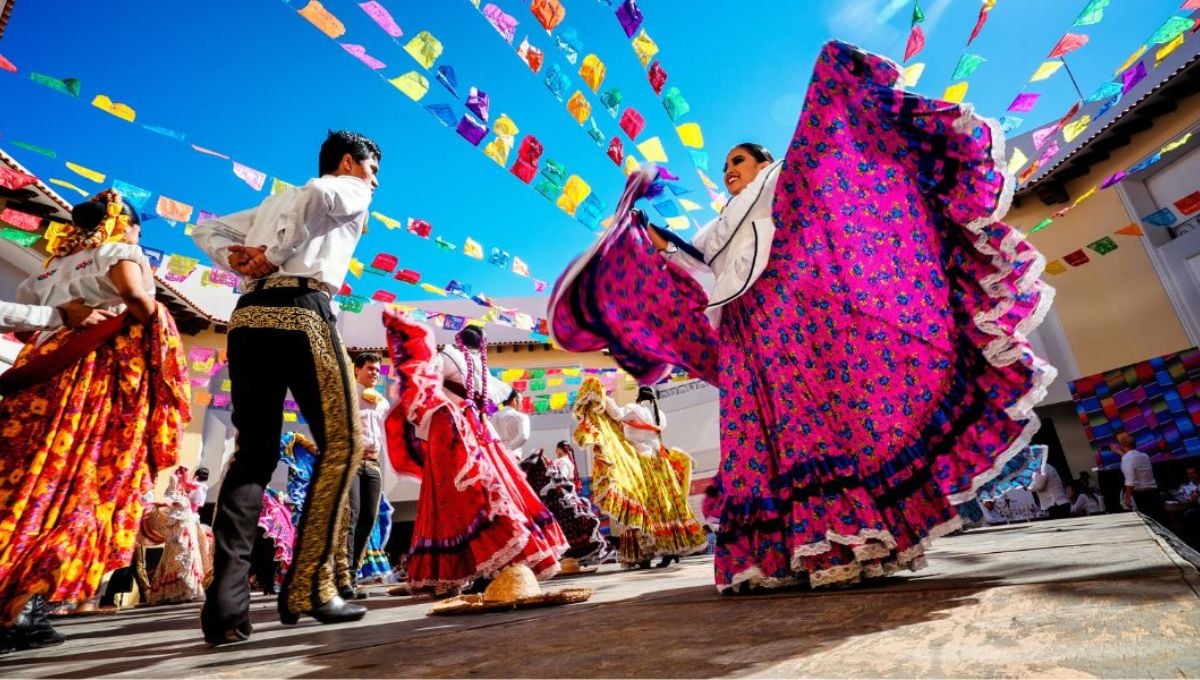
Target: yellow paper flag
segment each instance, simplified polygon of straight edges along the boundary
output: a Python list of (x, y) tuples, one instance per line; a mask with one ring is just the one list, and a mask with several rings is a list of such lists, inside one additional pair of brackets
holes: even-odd
[(677, 231), (682, 230), (686, 230), (690, 225), (688, 218), (684, 216), (674, 217), (666, 218), (666, 223), (669, 228)]
[(1053, 275), (1057, 275), (1066, 272), (1067, 268), (1063, 262), (1057, 259), (1047, 263), (1044, 270), (1046, 274)]
[(1007, 170), (1009, 174), (1015, 174), (1028, 163), (1028, 158), (1020, 148), (1015, 148), (1007, 166)]
[(625, 157), (623, 169), (624, 174), (628, 176), (637, 171), (641, 166), (631, 153)]
[(298, 422), (298, 418), (296, 413), (292, 411), (284, 411), (284, 422)]
[(429, 31), (423, 31), (406, 44), (405, 49), (423, 68), (428, 69), (434, 64), (443, 51), (443, 45)]
[(74, 191), (85, 197), (89, 197), (89, 192), (68, 181), (55, 178), (50, 178), (48, 183)]
[(1140, 59), (1147, 50), (1147, 45), (1142, 45), (1126, 61), (1113, 72), (1113, 75), (1119, 75), (1131, 66), (1135, 62)]
[(499, 135), (486, 145), (484, 145), (483, 153), (504, 168), (507, 164), (507, 159), (511, 150), (511, 144), (508, 140), (512, 137), (506, 138)]
[(594, 54), (589, 54), (584, 59), (579, 71), (580, 75), (588, 86), (594, 93), (598, 90), (604, 79), (606, 74), (606, 68), (602, 61)]
[(1183, 45), (1185, 38), (1185, 33), (1180, 33), (1156, 52), (1155, 57), (1155, 65), (1156, 67), (1167, 57)]
[(282, 180), (276, 177), (277, 178), (272, 178), (272, 183), (270, 193), (272, 196), (283, 192), (294, 187), (293, 185)]
[(961, 81), (946, 88), (942, 96), (942, 100), (954, 103), (962, 103), (967, 92), (969, 83), (966, 81)]
[(1091, 197), (1096, 193), (1098, 188), (1097, 185), (1094, 185), (1084, 193), (1077, 198), (1072, 205), (1072, 209)]
[(646, 161), (656, 163), (665, 163), (669, 161), (659, 137), (653, 137), (637, 145), (637, 148)]
[(1047, 79), (1059, 70), (1063, 65), (1062, 60), (1044, 61), (1030, 78), (1030, 82), (1035, 82)]
[(335, 39), (345, 34), (346, 30), (343, 24), (317, 0), (310, 0), (307, 6), (297, 12), (329, 37)]
[(551, 410), (559, 410), (565, 408), (568, 402), (568, 394), (564, 392), (557, 393), (550, 394), (549, 405)]
[(403, 224), (398, 220), (394, 219), (376, 211), (371, 213), (374, 218), (385, 225), (386, 228), (390, 230), (400, 228)]
[(702, 171), (697, 171), (705, 187), (709, 189), (714, 191), (718, 191), (719, 187)]
[(77, 174), (93, 182), (99, 183), (103, 183), (107, 175), (71, 162), (66, 162), (66, 167)]
[(447, 291), (445, 289), (437, 287), (427, 283), (421, 283), (420, 287), (427, 292), (444, 297), (448, 296), (447, 295)]
[(574, 216), (578, 206), (568, 195), (564, 194), (556, 198), (556, 206), (569, 215)]
[(1160, 153), (1166, 153), (1174, 150), (1186, 144), (1192, 136), (1192, 133), (1188, 133), (1180, 138), (1165, 145), (1160, 149)]
[(900, 86), (904, 88), (913, 88), (917, 86), (918, 82), (923, 74), (926, 67), (926, 63), (915, 63), (904, 67), (900, 80)]
[(689, 212), (702, 210), (703, 206), (687, 199), (680, 198), (678, 201), (680, 205), (684, 210)]
[(677, 132), (682, 142), (685, 147), (700, 149), (704, 148), (704, 141), (702, 132), (700, 126), (696, 123), (686, 123), (677, 127)]
[(643, 28), (632, 43), (633, 48), (643, 68), (647, 67), (654, 56), (658, 53), (659, 49)]
[(581, 203), (591, 194), (591, 187), (577, 175), (571, 175), (568, 179), (564, 188), (564, 195), (568, 196), (575, 204)]
[(1066, 142), (1070, 142), (1081, 134), (1087, 128), (1091, 121), (1091, 116), (1085, 114), (1078, 119), (1069, 123), (1062, 128), (1063, 137)]
[(568, 101), (566, 105), (568, 110), (572, 116), (578, 123), (583, 124), (590, 115), (591, 111), (590, 104), (584, 96), (581, 91), (576, 91)]
[(362, 278), (364, 267), (362, 262), (352, 257), (349, 263), (349, 272), (358, 278)]
[(99, 94), (92, 100), (92, 105), (117, 117), (128, 122), (134, 122), (136, 115), (134, 109), (125, 104), (113, 102), (107, 95)]
[(418, 102), (429, 91), (429, 81), (422, 75), (415, 71), (411, 71), (389, 81), (391, 84), (413, 100)]
[(511, 138), (519, 134), (519, 130), (514, 121), (503, 112), (496, 120), (493, 125), (493, 130), (498, 136)]
[(463, 254), (471, 258), (482, 260), (484, 255), (482, 244), (467, 236), (463, 246)]

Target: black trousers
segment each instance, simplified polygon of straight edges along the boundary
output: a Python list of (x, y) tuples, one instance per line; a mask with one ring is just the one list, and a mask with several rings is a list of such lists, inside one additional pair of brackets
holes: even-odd
[(357, 573), (360, 568), (368, 540), (377, 520), (382, 490), (382, 482), (379, 462), (364, 460), (351, 481), (349, 493), (349, 524), (347, 545), (351, 550), (348, 561), (350, 572), (342, 579), (352, 585), (357, 581)]
[(279, 596), (280, 612), (304, 613), (336, 597), (335, 559), (345, 551), (348, 488), (361, 460), (357, 401), (348, 357), (334, 325), (335, 319), (325, 293), (301, 288), (272, 288), (243, 294), (232, 317), (228, 337), (228, 355), (233, 411), (232, 420), (237, 430), (236, 449), (220, 491), (214, 519), (214, 580), (207, 590), (201, 621), (205, 631), (219, 635), (231, 627), (249, 625), (251, 554), (264, 490), (279, 460), (284, 400), (289, 389), (310, 427), (320, 451), (312, 476), (293, 550), (293, 561)]
[(1144, 490), (1135, 490), (1132, 495), (1137, 511), (1157, 521), (1169, 530), (1171, 526), (1166, 514), (1162, 496), (1158, 489), (1148, 489)]

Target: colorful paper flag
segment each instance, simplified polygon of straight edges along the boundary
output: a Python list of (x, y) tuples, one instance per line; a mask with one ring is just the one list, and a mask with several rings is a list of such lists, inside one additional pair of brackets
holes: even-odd
[(1163, 146), (1159, 151), (1159, 153), (1167, 153), (1185, 145), (1186, 145), (1194, 133), (1189, 132), (1181, 137)]
[(482, 245), (478, 242), (467, 236), (463, 246), (463, 254), (474, 259), (481, 260), (484, 258), (484, 253)]
[(619, 124), (622, 130), (627, 134), (631, 141), (635, 141), (637, 137), (645, 127), (645, 121), (641, 114), (634, 108), (628, 107), (623, 112)]
[(376, 211), (371, 213), (372, 217), (384, 224), (387, 229), (392, 230), (397, 229), (403, 225), (400, 221), (387, 216), (379, 212)]
[(234, 174), (256, 191), (261, 191), (268, 176), (264, 173), (244, 165), (234, 160), (232, 164)]
[(616, 12), (618, 20), (627, 37), (631, 38), (637, 31), (643, 23), (644, 18), (642, 13), (638, 7), (635, 0), (624, 0)]
[(341, 43), (341, 47), (368, 67), (374, 70), (379, 70), (385, 68), (386, 64), (368, 54), (364, 46), (356, 44)]
[(0, 55), (0, 70), (7, 71), (13, 73), (17, 73), (18, 71), (16, 65), (6, 58)]
[(1156, 67), (1171, 54), (1184, 44), (1184, 34), (1181, 33), (1173, 38), (1155, 53), (1155, 65)]
[(665, 163), (669, 161), (664, 148), (659, 137), (652, 137), (637, 145), (637, 148), (647, 162), (658, 163)]
[(1025, 153), (1019, 148), (1014, 148), (1013, 153), (1009, 160), (1007, 167), (1007, 171), (1010, 175), (1014, 175), (1019, 171), (1027, 164), (1029, 160)]
[(1003, 133), (1007, 135), (1020, 127), (1023, 123), (1024, 119), (1017, 117), (1004, 115), (999, 118), (999, 122)]
[(1122, 94), (1128, 94), (1147, 74), (1145, 63), (1140, 61), (1132, 67), (1126, 70), (1122, 77), (1123, 83)]
[(515, 38), (515, 32), (519, 23), (513, 16), (507, 14), (495, 5), (489, 3), (483, 9), (482, 13), (488, 21), (510, 46)]
[(512, 272), (520, 276), (529, 277), (530, 275), (530, 271), (527, 264), (515, 255), (512, 259)]
[(926, 63), (921, 62), (908, 65), (903, 68), (899, 85), (906, 89), (915, 88), (924, 72), (926, 67)]
[(1179, 221), (1170, 208), (1165, 207), (1143, 217), (1141, 221), (1152, 226), (1164, 227), (1168, 227), (1175, 224)]
[(30, 73), (30, 79), (39, 84), (50, 88), (72, 97), (78, 97), (81, 90), (81, 83), (79, 79), (75, 78), (59, 79), (36, 72)]
[(1087, 44), (1089, 37), (1085, 34), (1078, 34), (1066, 33), (1055, 46), (1048, 55), (1046, 59), (1053, 59), (1061, 57), (1074, 51)]
[(602, 61), (594, 54), (589, 54), (583, 60), (579, 73), (581, 77), (594, 94), (604, 81), (606, 74), (606, 67)]
[(967, 78), (975, 72), (987, 59), (979, 55), (964, 53), (959, 59), (952, 76), (952, 81), (960, 80)]
[(1145, 234), (1136, 223), (1132, 223), (1118, 230), (1114, 233), (1121, 235), (1134, 236), (1141, 236)]
[(996, 0), (984, 0), (978, 15), (976, 23), (967, 42), (968, 46), (976, 39), (987, 20), (989, 14), (996, 4)]
[(1175, 38), (1192, 29), (1196, 22), (1191, 18), (1176, 16), (1172, 16), (1152, 34), (1147, 43), (1156, 45), (1168, 43)]
[(22, 230), (31, 232), (40, 230), (42, 219), (41, 217), (11, 208), (5, 207), (0, 212), (0, 221)]
[(443, 44), (428, 31), (422, 31), (405, 45), (404, 50), (425, 69), (430, 69), (443, 52)]
[(92, 101), (93, 106), (127, 122), (132, 122), (136, 119), (136, 114), (133, 108), (125, 104), (113, 102), (107, 95), (99, 94)]
[(1107, 81), (1090, 94), (1085, 101), (1089, 103), (1097, 102), (1121, 94), (1122, 90), (1122, 84), (1111, 81)]
[(551, 33), (556, 26), (560, 24), (565, 17), (566, 9), (559, 0), (533, 0), (530, 6), (530, 11), (547, 32)]
[(969, 84), (966, 80), (952, 85), (946, 88), (941, 99), (948, 102), (959, 103), (963, 102), (967, 92)]
[(579, 124), (583, 124), (587, 120), (591, 113), (590, 104), (582, 92), (577, 90), (568, 101), (566, 105), (567, 109), (570, 114)]
[(1063, 261), (1067, 264), (1073, 267), (1079, 267), (1090, 262), (1090, 260), (1086, 253), (1081, 249), (1079, 249), (1063, 256)]
[(1040, 93), (1026, 92), (1019, 93), (1007, 109), (1012, 112), (1029, 112), (1033, 110), (1040, 96)]
[(277, 177), (272, 178), (272, 185), (270, 191), (270, 195), (277, 195), (295, 187), (293, 185), (284, 181)]
[(1033, 234), (1045, 229), (1052, 224), (1053, 220), (1052, 218), (1045, 218), (1036, 225), (1030, 229), (1029, 233)]
[(1064, 140), (1069, 143), (1077, 137), (1087, 128), (1091, 121), (1090, 115), (1085, 114), (1078, 119), (1064, 126), (1062, 130)]
[(388, 11), (375, 0), (368, 1), (359, 3), (359, 7), (370, 16), (371, 19), (392, 38), (400, 38), (404, 33)]
[(539, 72), (544, 61), (544, 55), (542, 51), (529, 43), (528, 38), (524, 38), (518, 49), (517, 54), (529, 67), (535, 75)]
[(306, 6), (297, 12), (329, 37), (336, 40), (346, 32), (345, 26), (317, 0), (311, 0)]
[(676, 129), (682, 143), (686, 147), (700, 149), (704, 147), (704, 140), (701, 128), (698, 124), (694, 123), (686, 123), (677, 127)]
[(418, 101), (425, 96), (429, 89), (429, 82), (427, 78), (421, 74), (415, 71), (411, 71), (388, 81), (415, 102)]
[(35, 176), (16, 170), (5, 165), (0, 165), (0, 187), (11, 190), (18, 190), (35, 183), (37, 179)]
[(906, 62), (925, 48), (925, 37), (922, 29), (920, 25), (914, 25), (911, 30), (906, 45), (904, 60)]
[(193, 211), (193, 207), (187, 204), (160, 195), (156, 207), (157, 214), (165, 219), (183, 222), (189, 221)]
[(104, 183), (106, 178), (105, 174), (72, 162), (66, 162), (66, 167), (73, 172), (95, 183)]
[(1047, 263), (1044, 269), (1044, 273), (1051, 275), (1058, 275), (1064, 273), (1068, 270), (1061, 260), (1056, 259)]
[(1102, 256), (1106, 255), (1118, 248), (1117, 243), (1110, 237), (1106, 236), (1087, 245), (1087, 247)]
[(660, 62), (656, 60), (651, 66), (647, 74), (648, 81), (656, 95), (660, 95), (664, 86), (668, 78), (668, 74), (662, 66)]
[(50, 178), (49, 183), (63, 188), (77, 192), (80, 196), (85, 198), (89, 196), (89, 192), (68, 181), (56, 178)]
[(1142, 56), (1148, 49), (1147, 45), (1142, 45), (1116, 69), (1113, 73), (1114, 76), (1122, 74), (1126, 70), (1142, 57)]
[(1108, 7), (1110, 0), (1091, 0), (1084, 8), (1078, 16), (1073, 24), (1074, 27), (1078, 27), (1097, 24), (1103, 19), (1104, 9)]
[(417, 218), (408, 218), (407, 231), (422, 238), (429, 238), (432, 232), (432, 225), (425, 220)]
[(633, 39), (632, 46), (639, 61), (643, 68), (647, 68), (654, 57), (659, 51), (659, 48), (643, 28), (635, 39)]
[(1029, 82), (1037, 82), (1047, 79), (1063, 67), (1064, 62), (1057, 60), (1043, 62), (1031, 77)]

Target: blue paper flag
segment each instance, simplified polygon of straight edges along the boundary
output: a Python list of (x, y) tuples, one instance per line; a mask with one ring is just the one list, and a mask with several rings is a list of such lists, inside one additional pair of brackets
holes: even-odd
[(1163, 208), (1142, 218), (1143, 222), (1150, 225), (1162, 227), (1168, 227), (1175, 224), (1178, 220), (1170, 208)]

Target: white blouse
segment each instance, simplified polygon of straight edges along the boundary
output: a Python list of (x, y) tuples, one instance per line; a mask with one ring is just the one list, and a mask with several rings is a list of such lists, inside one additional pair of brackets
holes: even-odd
[(644, 455), (652, 455), (658, 452), (661, 446), (661, 434), (657, 431), (634, 426), (635, 424), (653, 426), (665, 429), (667, 420), (664, 413), (658, 408), (658, 420), (656, 424), (653, 404), (646, 402), (632, 403), (622, 408), (618, 406), (610, 397), (605, 403), (610, 416), (623, 423), (623, 429), (626, 439), (630, 441), (638, 451)]
[[(109, 275), (110, 269), (120, 261), (132, 261), (139, 264), (143, 272), (142, 289), (152, 297), (155, 291), (153, 275), (148, 260), (139, 246), (123, 243), (107, 243), (93, 249), (82, 250), (71, 255), (52, 260), (45, 271), (25, 279), (17, 288), (17, 302), (54, 307), (79, 298), (89, 307), (106, 309), (115, 313), (123, 312), (126, 306)], [(48, 330), (39, 337), (39, 342), (50, 335)]]

